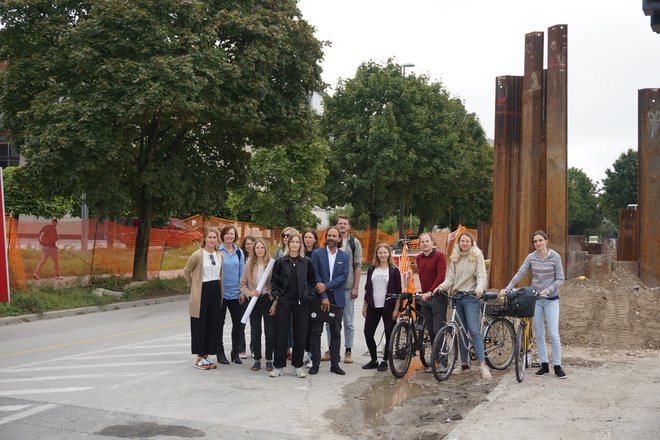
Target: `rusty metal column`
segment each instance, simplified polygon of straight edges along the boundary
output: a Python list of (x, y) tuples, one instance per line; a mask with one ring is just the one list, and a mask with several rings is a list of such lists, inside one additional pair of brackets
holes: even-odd
[[(518, 213), (518, 231), (517, 260), (520, 265), (531, 249), (531, 233), (539, 227), (538, 210), (538, 198), (541, 193), (540, 186), (546, 182), (540, 182), (543, 133), (543, 60), (544, 32), (532, 32), (525, 35), (525, 55), (522, 100), (522, 134), (519, 169), (520, 177), (517, 189), (520, 199)], [(529, 285), (529, 274), (519, 285)]]
[(522, 76), (502, 76), (496, 78), (495, 123), (494, 140), (493, 206), (491, 239), (492, 247), (490, 277), (490, 286), (497, 289), (505, 287), (517, 269), (516, 253), (517, 245), (516, 224), (517, 208), (518, 202), (517, 198), (518, 166), (521, 137), (521, 100)]
[(660, 287), (660, 222), (660, 89), (639, 89), (638, 94), (639, 117), (638, 130), (639, 141), (638, 150), (638, 202), (640, 214), (640, 275), (643, 282), (650, 287)]
[(561, 255), (564, 268), (566, 268), (566, 252), (568, 248), (567, 185), (567, 25), (556, 25), (548, 29), (548, 64), (546, 88), (546, 184), (545, 227), (550, 239), (550, 246)]

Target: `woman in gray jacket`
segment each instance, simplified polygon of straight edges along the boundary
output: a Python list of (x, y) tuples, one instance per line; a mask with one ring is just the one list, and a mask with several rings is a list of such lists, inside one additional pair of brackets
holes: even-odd
[(548, 324), (548, 331), (550, 335), (554, 369), (556, 376), (561, 379), (568, 377), (561, 366), (561, 346), (558, 328), (559, 320), (559, 298), (558, 289), (564, 282), (563, 266), (560, 255), (547, 247), (548, 237), (546, 233), (539, 230), (532, 233), (532, 240), (535, 250), (527, 256), (516, 274), (501, 294), (514, 288), (531, 267), (532, 273), (532, 288), (540, 292), (540, 297), (536, 302), (533, 324), (538, 352), (542, 367), (534, 374), (541, 377), (549, 372), (549, 366), (545, 334), (544, 317)]

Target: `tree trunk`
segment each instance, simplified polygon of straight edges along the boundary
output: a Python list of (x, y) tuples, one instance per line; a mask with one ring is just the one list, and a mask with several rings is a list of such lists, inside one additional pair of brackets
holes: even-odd
[(136, 238), (132, 279), (135, 281), (143, 281), (147, 280), (147, 268), (150, 234), (151, 225), (153, 216), (153, 202), (143, 195), (141, 206), (140, 204), (139, 223)]
[(367, 261), (371, 262), (373, 260), (375, 249), (377, 245), (378, 233), (378, 221), (379, 219), (377, 215), (373, 213), (369, 213), (369, 238), (367, 252)]
[(422, 215), (419, 220), (420, 220), (419, 226), (418, 229), (418, 235), (420, 235), (424, 232), (426, 223), (428, 222), (428, 218), (426, 216)]

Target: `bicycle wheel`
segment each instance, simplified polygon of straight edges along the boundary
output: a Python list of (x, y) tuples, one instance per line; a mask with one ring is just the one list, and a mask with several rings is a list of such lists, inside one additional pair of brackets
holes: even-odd
[(409, 323), (405, 321), (400, 321), (395, 325), (390, 339), (389, 354), (389, 366), (392, 373), (395, 377), (400, 378), (404, 376), (408, 370), (410, 365), (412, 354), (412, 336)]
[(432, 341), (427, 329), (418, 332), (419, 338), (419, 349), (420, 357), (422, 364), (426, 367), (431, 366), (432, 350), (433, 341)]
[(439, 381), (444, 381), (451, 375), (458, 355), (458, 337), (453, 327), (444, 326), (437, 334), (434, 340), (432, 350), (432, 361), (431, 366), (434, 377)]
[(484, 334), (484, 343), (485, 361), (490, 368), (498, 370), (503, 370), (509, 367), (514, 357), (515, 337), (515, 333), (513, 325), (508, 319), (502, 317), (498, 317), (489, 323)]
[(514, 362), (515, 361), (516, 378), (518, 382), (522, 382), (524, 378), (525, 371), (527, 359), (526, 353), (527, 351), (525, 341), (525, 326), (519, 325), (516, 337), (515, 352)]

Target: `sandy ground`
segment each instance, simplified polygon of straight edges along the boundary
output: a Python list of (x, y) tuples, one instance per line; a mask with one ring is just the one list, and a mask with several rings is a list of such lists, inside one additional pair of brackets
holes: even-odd
[[(524, 438), (654, 438), (660, 428), (660, 366), (660, 289), (646, 288), (637, 277), (618, 268), (609, 276), (600, 280), (574, 279), (567, 281), (561, 290), (560, 334), (563, 348), (563, 366), (570, 378), (559, 382), (553, 375), (537, 378), (529, 370), (523, 385), (516, 382), (513, 366), (504, 371), (493, 371), (493, 380), (482, 380), (473, 365), (471, 373), (454, 376), (441, 384), (425, 372), (417, 361), (417, 370), (406, 378), (397, 381), (391, 374), (379, 379), (363, 378), (344, 388), (345, 407), (328, 411), (336, 433), (359, 439), (377, 439), (508, 438), (516, 432)], [(534, 409), (529, 416), (515, 411), (521, 405), (531, 409), (536, 407), (557, 412), (557, 417), (536, 417)], [(514, 419), (509, 422), (493, 417), (493, 413)], [(530, 432), (529, 426), (537, 426), (538, 432)]]

